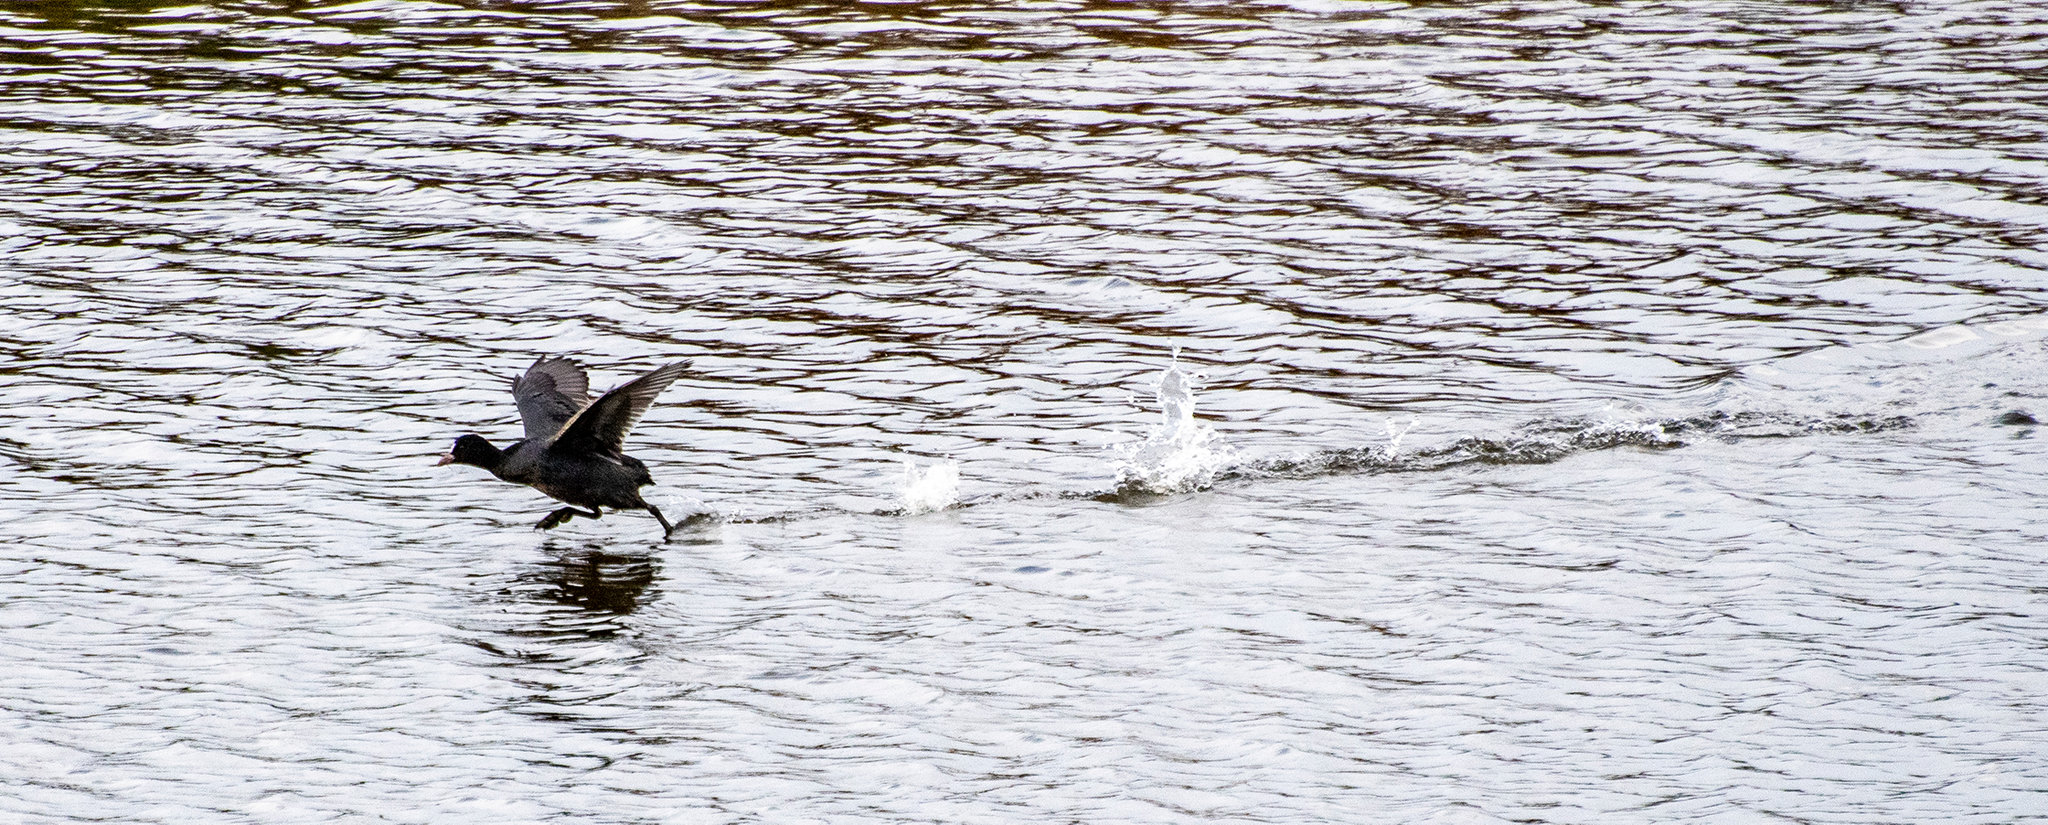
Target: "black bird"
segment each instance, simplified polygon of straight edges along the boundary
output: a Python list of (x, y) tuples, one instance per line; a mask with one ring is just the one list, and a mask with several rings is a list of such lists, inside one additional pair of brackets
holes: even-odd
[(612, 390), (592, 402), (588, 397), (588, 380), (582, 369), (570, 359), (543, 356), (512, 384), (526, 437), (501, 451), (477, 435), (461, 435), (438, 464), (458, 463), (482, 467), (503, 481), (527, 485), (570, 505), (554, 511), (536, 525), (536, 529), (551, 529), (577, 516), (598, 519), (602, 508), (645, 510), (657, 518), (667, 539), (674, 529), (656, 507), (642, 499), (637, 488), (654, 483), (644, 463), (623, 453), (623, 438), (659, 395), (689, 367), (687, 360), (661, 367)]

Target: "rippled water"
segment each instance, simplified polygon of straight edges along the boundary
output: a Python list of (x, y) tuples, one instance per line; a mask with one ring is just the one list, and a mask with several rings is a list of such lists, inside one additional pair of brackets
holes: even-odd
[[(2048, 11), (2024, 2), (1852, 3), (443, 3), (372, 0), (331, 5), (20, 2), (0, 7), (0, 486), (13, 539), (0, 580), (0, 822), (1556, 822), (2015, 822), (2048, 820), (2041, 416), (2048, 415)], [(602, 388), (680, 357), (697, 364), (633, 434), (665, 512), (696, 515), (670, 544), (638, 513), (533, 532), (549, 501), (468, 468), (431, 465), (457, 433), (516, 436), (507, 380), (542, 352), (574, 355)]]

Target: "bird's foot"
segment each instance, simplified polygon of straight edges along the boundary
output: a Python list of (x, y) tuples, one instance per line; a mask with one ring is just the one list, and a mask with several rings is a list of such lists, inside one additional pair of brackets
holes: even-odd
[(552, 512), (534, 527), (539, 530), (547, 530), (558, 526), (578, 516), (594, 519), (601, 518), (602, 512), (594, 508), (588, 511), (579, 510), (573, 507), (563, 507)]
[(674, 527), (653, 504), (646, 504), (645, 507), (647, 511), (655, 517), (663, 529), (664, 533), (664, 542), (668, 541), (672, 536)]

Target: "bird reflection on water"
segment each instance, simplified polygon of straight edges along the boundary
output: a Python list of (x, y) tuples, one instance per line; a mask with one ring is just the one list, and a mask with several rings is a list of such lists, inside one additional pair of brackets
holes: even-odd
[[(513, 612), (527, 614), (527, 620), (503, 630), (511, 639), (567, 641), (629, 638), (632, 634), (626, 618), (655, 601), (662, 591), (655, 585), (662, 572), (662, 543), (608, 543), (597, 541), (568, 542), (549, 537), (534, 560), (523, 563), (497, 592), (513, 605)], [(678, 537), (693, 535), (716, 518), (701, 512), (683, 519), (676, 525)], [(510, 649), (487, 643), (483, 645), (495, 653), (521, 659), (540, 660), (554, 658), (542, 652)]]
[(625, 619), (657, 597), (660, 591), (654, 585), (662, 569), (659, 557), (643, 550), (625, 551), (592, 541), (571, 545), (550, 541), (543, 547), (543, 556), (522, 566), (498, 592), (508, 611), (521, 617), (498, 631), (501, 635), (497, 641), (478, 640), (475, 644), (492, 653), (519, 662), (562, 664), (591, 657), (576, 649), (591, 642), (605, 642), (631, 638), (631, 628)]
[[(659, 557), (645, 553), (615, 551), (597, 543), (586, 543), (577, 547), (564, 549), (550, 548), (553, 553), (520, 578), (518, 588), (541, 596), (558, 604), (579, 607), (586, 614), (624, 616), (632, 613), (659, 591), (652, 587), (660, 570)], [(619, 628), (611, 627), (602, 630), (591, 628), (592, 635), (609, 635)]]

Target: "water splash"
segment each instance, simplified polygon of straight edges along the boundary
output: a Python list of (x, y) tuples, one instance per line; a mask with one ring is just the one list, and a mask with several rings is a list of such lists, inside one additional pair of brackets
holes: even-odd
[(901, 498), (903, 515), (913, 515), (946, 509), (958, 503), (959, 463), (952, 460), (939, 460), (922, 467), (913, 459), (905, 459)]
[(1194, 380), (1175, 363), (1168, 366), (1160, 375), (1156, 397), (1160, 406), (1160, 421), (1142, 442), (1116, 446), (1115, 474), (1118, 491), (1168, 494), (1188, 492), (1209, 487), (1235, 457), (1235, 450), (1223, 442), (1213, 428), (1196, 420)]
[(1398, 453), (1402, 442), (1406, 436), (1419, 422), (1421, 418), (1412, 416), (1404, 422), (1397, 422), (1390, 417), (1384, 424), (1388, 442), (1382, 448), (1384, 453), (1390, 457)]

